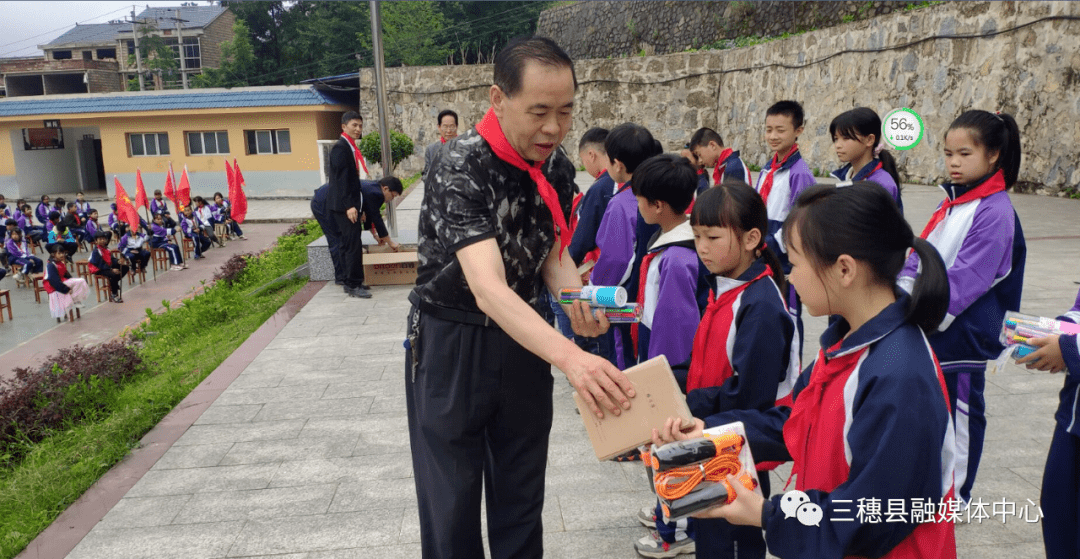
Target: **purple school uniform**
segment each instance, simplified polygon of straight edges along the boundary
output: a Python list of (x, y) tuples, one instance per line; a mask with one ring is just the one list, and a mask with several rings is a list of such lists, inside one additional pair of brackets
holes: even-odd
[(84, 229), (86, 233), (88, 238), (92, 239), (97, 233), (99, 231), (98, 226), (94, 221), (87, 220), (84, 226)]
[(48, 216), (52, 208), (47, 204), (43, 203), (39, 203), (36, 208), (35, 214), (40, 223), (44, 225), (48, 223)]
[[(768, 246), (773, 249), (783, 265), (784, 273), (790, 273), (790, 265), (787, 258), (787, 251), (782, 242), (782, 226), (799, 195), (816, 182), (815, 178), (806, 162), (802, 158), (799, 150), (788, 157), (781, 167), (774, 172), (772, 185), (766, 202), (769, 225), (767, 241)], [(766, 176), (772, 164), (772, 157), (763, 167), (756, 181), (755, 189), (760, 193)]]
[(167, 209), (167, 204), (164, 199), (160, 202), (155, 198), (150, 201), (150, 211), (152, 215), (164, 213)]
[(80, 202), (78, 201), (75, 202), (76, 206), (76, 210), (77, 214), (81, 217), (85, 217), (90, 211), (91, 207), (88, 201), (85, 200)]
[(638, 212), (636, 198), (628, 184), (609, 201), (596, 235), (596, 243), (600, 253), (589, 280), (593, 285), (610, 286), (625, 285), (631, 276), (634, 260), (636, 241), (635, 229)]
[(640, 279), (644, 286), (641, 322), (638, 329), (638, 346), (639, 362), (661, 355), (665, 355), (669, 363), (676, 364), (684, 362), (690, 357), (694, 338), (700, 318), (696, 289), (698, 285), (699, 260), (694, 247), (693, 231), (688, 221), (665, 233), (659, 233), (651, 240), (646, 258), (650, 258), (648, 268)]
[(31, 256), (25, 239), (17, 243), (10, 237), (8, 237), (4, 246), (8, 253), (9, 259), (17, 260), (21, 260)]
[(902, 211), (903, 207), (899, 188), (892, 176), (883, 168), (880, 160), (875, 158), (856, 172), (849, 178), (851, 171), (851, 163), (847, 164), (832, 172), (831, 175), (840, 180), (838, 187), (848, 186), (854, 181), (865, 180), (875, 182), (884, 188), (894, 199)]

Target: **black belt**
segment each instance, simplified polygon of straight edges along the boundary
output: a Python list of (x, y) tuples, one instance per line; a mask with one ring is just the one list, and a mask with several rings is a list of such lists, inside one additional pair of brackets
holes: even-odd
[(442, 320), (499, 329), (498, 324), (486, 314), (478, 312), (472, 312), (440, 306), (423, 300), (414, 292), (410, 292), (408, 299), (413, 304), (423, 313), (438, 319)]

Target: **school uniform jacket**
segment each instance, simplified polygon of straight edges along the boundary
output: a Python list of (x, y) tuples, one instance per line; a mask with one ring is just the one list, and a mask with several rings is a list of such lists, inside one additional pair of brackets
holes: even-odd
[(631, 183), (627, 181), (610, 200), (597, 233), (596, 243), (601, 252), (590, 278), (590, 284), (602, 286), (624, 286), (632, 298), (637, 293), (638, 283), (638, 267), (647, 249), (646, 241), (659, 230), (659, 226), (646, 224), (637, 209), (637, 201), (632, 191)]
[(21, 213), (16, 216), (16, 222), (18, 227), (26, 233), (33, 225), (31, 219)]
[(162, 213), (167, 210), (167, 205), (164, 199), (160, 202), (155, 198), (150, 201), (150, 211), (151, 215), (154, 215)]
[[(983, 368), (986, 361), (994, 359), (1004, 350), (999, 338), (1005, 311), (1019, 311), (1026, 257), (1026, 246), (1019, 219), (1006, 192), (1002, 191), (952, 208), (927, 239), (939, 252), (948, 270), (950, 297), (948, 313), (937, 332), (929, 335), (930, 343), (946, 372), (967, 368)], [(898, 284), (910, 293), (919, 269), (918, 256), (912, 252), (899, 276)], [(943, 188), (950, 199), (956, 199), (979, 184), (969, 186), (944, 184)]]
[(111, 212), (113, 213), (108, 214), (107, 219), (110, 229), (114, 230), (119, 222), (119, 218), (115, 212)]
[[(733, 151), (727, 158), (722, 161), (718, 161), (714, 168), (712, 177), (715, 181), (715, 172), (720, 166), (724, 166), (724, 170), (720, 177), (720, 184), (726, 180), (737, 180), (749, 184), (751, 175), (748, 167), (742, 160), (738, 151)], [(776, 184), (774, 178), (774, 183), (773, 190), (775, 191)]]
[[(710, 187), (709, 178), (704, 169), (698, 169), (698, 183), (696, 189), (696, 194), (699, 195)], [(692, 209), (692, 203), (691, 206)]]
[(195, 231), (196, 225), (194, 219), (190, 219), (185, 216), (181, 218), (180, 227), (182, 232), (185, 237), (190, 238), (194, 238), (197, 234)]
[[(705, 418), (707, 427), (743, 420), (754, 461), (789, 460), (794, 453), (803, 457), (795, 462), (796, 486), (823, 510), (820, 526), (805, 526), (795, 517), (786, 518), (780, 506), (783, 494), (766, 501), (761, 517), (769, 552), (784, 558), (856, 557), (917, 558), (956, 558), (953, 521), (927, 523), (885, 522), (888, 499), (901, 499), (909, 512), (913, 500), (938, 504), (953, 497), (955, 440), (944, 379), (926, 337), (918, 327), (903, 320), (910, 298), (904, 295), (845, 339), (849, 324), (838, 319), (821, 337), (820, 370), (815, 370), (816, 362), (800, 375), (793, 392), (795, 410), (819, 409), (806, 431), (797, 432), (792, 408), (779, 406), (765, 412), (736, 410)], [(860, 499), (880, 499), (882, 513), (877, 522), (856, 518)], [(818, 381), (828, 376), (822, 392), (807, 388), (812, 379)], [(801, 400), (820, 393), (821, 403)]]
[(84, 226), (84, 230), (86, 233), (88, 239), (92, 240), (99, 230), (98, 226), (95, 222), (90, 220), (86, 220)]
[(642, 280), (644, 284), (644, 295), (641, 321), (638, 327), (638, 353), (640, 362), (665, 354), (669, 363), (681, 363), (690, 357), (695, 333), (701, 315), (698, 307), (696, 290), (698, 283), (699, 259), (694, 248), (693, 231), (688, 221), (666, 233), (658, 232), (650, 241), (647, 254), (648, 268)]
[(758, 259), (736, 279), (719, 276), (711, 276), (715, 286), (714, 297), (718, 299), (737, 288), (745, 287), (726, 308), (718, 311), (717, 317), (726, 316), (730, 318), (720, 335), (710, 339), (707, 343), (721, 345), (724, 349), (731, 367), (730, 376), (723, 378), (719, 384), (687, 391), (686, 367), (676, 367), (676, 376), (687, 395), (687, 403), (694, 416), (703, 418), (731, 409), (749, 409), (768, 410), (781, 401), (790, 402), (791, 393), (801, 370), (798, 336), (794, 319), (787, 309), (784, 297), (770, 275), (761, 276), (769, 269), (763, 260)]
[(135, 252), (144, 250), (144, 246), (147, 240), (145, 236), (140, 234), (133, 235), (129, 233), (123, 235), (118, 242), (118, 250), (128, 258), (130, 259)]
[(7, 237), (4, 247), (8, 254), (9, 261), (22, 260), (32, 256), (24, 237), (24, 240), (17, 243), (10, 237)]
[(597, 248), (597, 241), (598, 231), (608, 205), (615, 194), (616, 184), (605, 169), (586, 191), (576, 209), (576, 223), (569, 248), (569, 253), (576, 265), (581, 265), (585, 259), (586, 255)]
[[(790, 155), (780, 168), (775, 171), (772, 184), (766, 204), (769, 223), (769, 233), (767, 237), (767, 244), (775, 252), (784, 268), (784, 273), (790, 273), (790, 266), (787, 256), (787, 250), (783, 244), (782, 235), (782, 227), (796, 200), (803, 191), (815, 183), (815, 178), (807, 164), (801, 157), (801, 152), (797, 151)], [(772, 165), (771, 156), (759, 173), (755, 188), (760, 194), (764, 179)]]
[(91, 207), (88, 201), (81, 201), (83, 202), (76, 201), (76, 211), (80, 217), (84, 218), (89, 214)]
[(42, 202), (37, 205), (35, 212), (37, 218), (42, 225), (45, 225), (49, 223), (48, 216), (51, 211), (51, 207), (47, 204)]
[(65, 279), (70, 279), (70, 275), (67, 271), (66, 264), (49, 259), (46, 264), (45, 269), (45, 280), (43, 284), (45, 291), (50, 294), (54, 292), (65, 293), (70, 293), (70, 288), (63, 283)]
[(854, 181), (866, 180), (877, 183), (890, 193), (903, 213), (903, 205), (899, 188), (892, 176), (884, 170), (881, 161), (875, 158), (852, 175), (850, 162), (830, 174), (841, 181), (836, 187), (848, 186)]
[(200, 208), (196, 208), (193, 212), (193, 216), (198, 220), (200, 226), (212, 230), (213, 226), (213, 213), (209, 205), (207, 205)]
[(103, 249), (99, 246), (95, 246), (90, 255), (88, 268), (92, 274), (102, 270), (108, 270), (112, 268), (112, 255), (108, 248)]
[[(1055, 416), (1056, 421), (1061, 427), (1074, 436), (1080, 437), (1080, 381), (1080, 336), (1074, 335), (1062, 335), (1059, 339), (1059, 346), (1066, 365), (1066, 372), (1063, 389), (1060, 394), (1060, 404)], [(1057, 319), (1080, 324), (1080, 292), (1072, 309)]]
[(155, 223), (151, 225), (152, 238), (151, 239), (151, 246), (156, 248), (161, 247), (171, 242), (170, 237), (175, 233), (174, 229), (161, 226)]

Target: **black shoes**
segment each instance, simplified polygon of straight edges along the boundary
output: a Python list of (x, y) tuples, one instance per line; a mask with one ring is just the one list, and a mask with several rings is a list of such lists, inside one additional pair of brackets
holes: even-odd
[(345, 287), (345, 293), (352, 297), (363, 298), (367, 299), (372, 297), (371, 292), (363, 286), (358, 287), (354, 288)]

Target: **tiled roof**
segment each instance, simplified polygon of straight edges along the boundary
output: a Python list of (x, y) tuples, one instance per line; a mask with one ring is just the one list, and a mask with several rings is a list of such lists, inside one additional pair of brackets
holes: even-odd
[(28, 116), (32, 115), (181, 110), (222, 108), (334, 105), (339, 104), (331, 98), (309, 86), (274, 86), (249, 88), (148, 92), (126, 92), (106, 94), (84, 94), (49, 96), (19, 97), (0, 99), (0, 117)]
[(131, 31), (131, 24), (123, 23), (103, 23), (96, 24), (77, 25), (57, 38), (42, 46), (50, 49), (65, 45), (114, 45), (122, 30)]
[[(121, 36), (131, 37), (132, 27), (131, 23), (103, 23), (95, 24), (78, 25), (41, 47), (52, 49), (68, 45), (100, 44), (107, 45), (114, 43)], [(175, 8), (160, 7), (146, 8), (135, 18), (143, 21), (151, 19), (158, 20), (157, 28), (162, 29), (175, 29), (176, 23), (170, 19), (176, 16), (176, 10), (180, 11), (180, 19), (187, 20), (183, 25), (184, 29), (196, 29), (205, 27), (228, 8), (220, 6), (179, 6)]]

